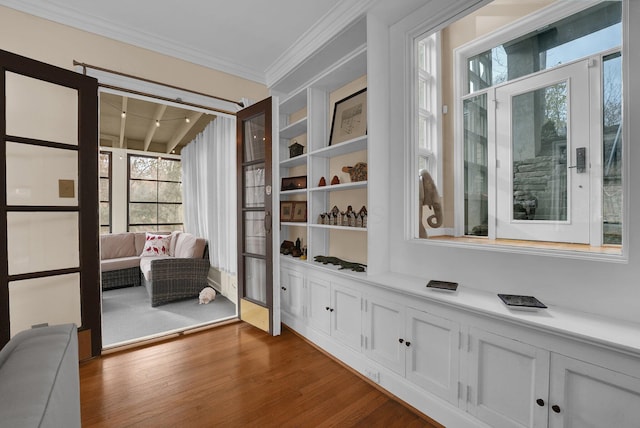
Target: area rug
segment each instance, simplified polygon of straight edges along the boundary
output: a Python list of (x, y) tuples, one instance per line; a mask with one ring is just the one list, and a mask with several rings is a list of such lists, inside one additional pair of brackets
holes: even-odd
[(102, 308), (102, 332), (103, 348), (161, 334), (198, 326), (233, 317), (237, 314), (236, 305), (222, 295), (218, 294), (212, 303), (200, 305), (197, 297), (179, 301), (156, 307), (151, 307), (150, 299), (144, 286), (116, 289), (103, 291)]

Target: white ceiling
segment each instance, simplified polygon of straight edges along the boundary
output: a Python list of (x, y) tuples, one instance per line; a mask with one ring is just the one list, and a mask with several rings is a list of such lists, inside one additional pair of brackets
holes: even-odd
[(357, 1), (334, 0), (184, 0), (179, 2), (174, 0), (92, 0), (0, 0), (0, 4), (38, 16), (118, 40), (126, 42), (260, 82), (266, 84), (265, 73), (291, 46), (332, 10)]

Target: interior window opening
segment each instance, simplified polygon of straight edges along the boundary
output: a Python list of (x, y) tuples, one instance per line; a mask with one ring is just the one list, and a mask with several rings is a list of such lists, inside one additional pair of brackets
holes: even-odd
[[(434, 239), (458, 239), (470, 242), (611, 254), (621, 254), (623, 230), (622, 57), (622, 2), (602, 1), (580, 9), (566, 0), (538, 2), (525, 12), (497, 0), (441, 30), (441, 82), (443, 110), (454, 113), (442, 116), (442, 148), (438, 155), (457, 159), (442, 165), (443, 177), (436, 187), (443, 201), (457, 200), (455, 204), (445, 205), (441, 230), (427, 221), (420, 198), (419, 237)], [(418, 169), (429, 168), (429, 158), (420, 151), (424, 146), (421, 116), (419, 110)], [(519, 23), (525, 16), (532, 30), (523, 35)], [(494, 48), (487, 49), (487, 40), (495, 40)], [(418, 55), (418, 70), (423, 60)], [(419, 83), (419, 97), (424, 92)]]

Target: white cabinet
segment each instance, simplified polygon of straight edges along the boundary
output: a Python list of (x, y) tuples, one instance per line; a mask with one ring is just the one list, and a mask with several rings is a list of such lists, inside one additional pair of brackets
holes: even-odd
[(304, 275), (299, 272), (287, 269), (282, 269), (280, 278), (281, 282), (280, 290), (281, 302), (281, 311), (290, 317), (302, 319), (304, 312)]
[(572, 428), (599, 428), (603, 427), (636, 428), (640, 426), (640, 379), (529, 345), (525, 343), (474, 328), (469, 328), (470, 346), (467, 363), (469, 374), (467, 395), (467, 410), (482, 421), (495, 428), (529, 427)]
[(361, 347), (362, 321), (362, 300), (361, 293), (354, 288), (337, 282), (331, 282), (323, 279), (310, 276), (308, 280), (308, 315), (309, 325), (315, 329), (329, 335), (343, 344), (359, 351)]
[(403, 376), (423, 388), (438, 395), (451, 402), (457, 404), (458, 396), (459, 363), (459, 346), (460, 328), (457, 323), (435, 315), (383, 299), (372, 298), (365, 301), (366, 325), (365, 354), (371, 359)]
[(549, 352), (524, 343), (475, 328), (469, 328), (469, 344), (467, 364), (469, 378), (467, 390), (467, 410), (472, 414), (489, 425), (496, 428), (529, 427), (543, 428), (547, 426), (547, 406), (540, 406), (535, 402), (542, 399), (546, 404), (549, 385)]
[(330, 281), (309, 276), (307, 280), (308, 282), (308, 296), (307, 313), (309, 326), (328, 335), (330, 334), (330, 326), (331, 318), (330, 314), (331, 302)]
[(550, 428), (598, 428), (605, 427), (628, 428), (636, 428), (640, 426), (640, 379), (611, 370), (560, 355), (552, 354), (551, 363), (551, 372), (550, 395), (548, 406)]

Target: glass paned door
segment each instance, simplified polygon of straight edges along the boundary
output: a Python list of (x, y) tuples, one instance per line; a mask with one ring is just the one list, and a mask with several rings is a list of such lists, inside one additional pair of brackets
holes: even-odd
[(81, 358), (99, 355), (101, 350), (99, 294), (98, 214), (97, 83), (95, 79), (0, 50), (0, 99), (3, 104), (0, 112), (0, 261), (0, 332), (0, 348), (14, 335), (35, 325), (73, 323), (78, 326)]
[(588, 244), (590, 240), (590, 227), (591, 179), (596, 179), (594, 164), (598, 163), (600, 150), (590, 146), (590, 131), (591, 115), (588, 61), (585, 60), (537, 74), (497, 88), (496, 93), (496, 125), (497, 141), (496, 156), (497, 218), (496, 237), (501, 238)]
[(239, 312), (242, 319), (268, 332), (277, 334), (274, 328), (274, 316), (275, 316), (272, 280), (273, 276), (272, 221), (272, 193), (271, 116), (272, 101), (270, 97), (237, 113), (238, 193), (238, 271), (240, 302)]

